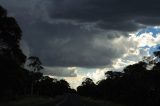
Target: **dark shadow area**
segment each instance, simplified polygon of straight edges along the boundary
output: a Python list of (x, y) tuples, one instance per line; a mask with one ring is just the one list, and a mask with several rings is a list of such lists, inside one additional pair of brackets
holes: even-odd
[[(27, 59), (20, 48), (20, 42), (22, 35), (21, 29), (20, 28), (15, 19), (12, 17), (7, 16), (7, 11), (3, 8), (0, 5), (0, 68), (1, 72), (0, 77), (0, 86), (1, 84), (0, 91), (0, 101), (2, 102), (14, 100), (18, 99), (22, 97), (35, 96), (47, 96), (54, 97), (58, 95), (61, 95), (65, 93), (75, 93), (76, 91), (70, 88), (69, 84), (65, 80), (61, 80), (53, 79), (44, 75), (39, 71), (43, 69), (42, 64), (38, 57), (34, 56), (32, 56)], [(27, 66), (28, 66), (30, 70), (24, 69), (24, 65), (26, 61), (28, 61)]]
[[(1, 72), (0, 77), (0, 102), (4, 103), (10, 101), (17, 100), (21, 98), (42, 97), (46, 97), (48, 101), (50, 97), (53, 98), (60, 95), (66, 94), (59, 99), (55, 99), (55, 101), (49, 102), (47, 106), (52, 105), (56, 102), (56, 106), (62, 106), (66, 105), (75, 106), (89, 104), (93, 106), (98, 104), (91, 100), (87, 100), (85, 97), (91, 98), (95, 100), (111, 101), (116, 103), (123, 104), (130, 106), (156, 106), (160, 105), (160, 60), (159, 62), (160, 56), (160, 51), (155, 52), (154, 55), (155, 58), (151, 59), (146, 59), (135, 64), (127, 66), (123, 71), (124, 72), (109, 71), (105, 73), (106, 79), (99, 81), (96, 85), (91, 78), (86, 78), (82, 83), (77, 89), (77, 91), (71, 89), (69, 84), (67, 81), (54, 79), (47, 76), (43, 76), (43, 74), (39, 71), (44, 69), (39, 58), (35, 56), (32, 56), (28, 58), (23, 54), (20, 48), (20, 41), (22, 36), (22, 32), (15, 19), (12, 17), (7, 16), (7, 12), (4, 8), (0, 7), (0, 68)], [(28, 70), (24, 68), (24, 62), (28, 61), (27, 65), (29, 68)], [(153, 68), (149, 69), (146, 68), (151, 65), (153, 65)], [(112, 106), (117, 106), (115, 105), (109, 105)]]
[[(156, 106), (160, 105), (160, 64), (159, 59), (160, 51), (154, 52), (156, 59), (151, 60), (149, 61), (145, 60), (135, 64), (127, 66), (128, 67), (124, 68), (123, 72), (109, 71), (105, 73), (106, 77), (106, 79), (99, 81), (96, 86), (96, 84), (94, 84), (92, 80), (88, 78), (83, 82), (82, 81), (82, 85), (77, 88), (77, 90), (78, 94), (96, 99), (99, 99), (112, 101), (117, 103), (124, 104), (131, 106)], [(152, 64), (153, 65), (154, 65), (152, 69), (148, 70), (147, 69), (148, 66)]]

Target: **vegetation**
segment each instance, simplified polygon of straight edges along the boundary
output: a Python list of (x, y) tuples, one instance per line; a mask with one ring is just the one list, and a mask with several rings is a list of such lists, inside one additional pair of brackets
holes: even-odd
[(0, 68), (1, 72), (0, 77), (0, 85), (1, 83), (0, 92), (0, 101), (5, 101), (12, 100), (17, 98), (26, 96), (31, 95), (31, 96), (35, 95), (40, 96), (49, 96), (54, 97), (54, 96), (66, 93), (72, 93), (76, 90), (72, 90), (69, 85), (65, 80), (61, 80), (59, 81), (43, 75), (43, 74), (39, 71), (43, 69), (42, 64), (39, 58), (35, 56), (32, 56), (27, 59), (27, 65), (29, 70), (25, 69), (24, 68), (24, 64), (26, 61), (26, 57), (22, 52), (20, 48), (20, 41), (22, 36), (20, 27), (18, 25), (16, 21), (13, 17), (8, 17), (7, 14), (6, 10), (4, 8), (0, 7)]
[[(16, 99), (21, 97), (36, 96), (40, 97), (43, 96), (53, 97), (67, 93), (76, 93), (82, 96), (89, 97), (95, 99), (100, 99), (105, 101), (107, 100), (132, 106), (151, 106), (151, 105), (155, 106), (160, 105), (160, 60), (160, 51), (154, 52), (155, 58), (147, 58), (143, 61), (141, 61), (135, 64), (127, 66), (122, 72), (109, 71), (105, 73), (106, 79), (100, 81), (96, 85), (90, 78), (86, 78), (86, 80), (82, 82), (82, 84), (77, 88), (77, 92), (70, 88), (69, 84), (65, 80), (61, 80), (53, 79), (47, 76), (43, 76), (43, 74), (39, 71), (44, 69), (39, 58), (35, 56), (32, 56), (27, 59), (29, 69), (24, 69), (24, 64), (26, 61), (26, 56), (23, 54), (19, 44), (22, 36), (21, 30), (16, 21), (13, 17), (8, 17), (6, 10), (0, 7), (0, 68), (1, 72), (0, 77), (0, 85), (1, 83), (0, 92), (0, 101), (2, 102), (11, 100)], [(93, 105), (97, 104), (93, 102), (89, 102), (85, 98), (83, 101)], [(153, 65), (153, 68), (148, 69), (149, 65)]]
[[(82, 81), (82, 85), (77, 88), (77, 91), (80, 95), (94, 98), (99, 99), (114, 101), (114, 102), (126, 104), (130, 106), (132, 105), (135, 106), (139, 106), (137, 105), (144, 106), (149, 106), (154, 105), (152, 106), (160, 105), (160, 62), (156, 60), (159, 60), (160, 51), (157, 51), (155, 54), (156, 59), (148, 61), (145, 60), (135, 64), (127, 66), (122, 72), (109, 71), (105, 73), (106, 77), (106, 79), (99, 81), (97, 85), (93, 83), (93, 81), (92, 80), (87, 78), (83, 83)], [(148, 65), (151, 65), (149, 64), (154, 64), (154, 66), (152, 69), (148, 70), (147, 69)]]

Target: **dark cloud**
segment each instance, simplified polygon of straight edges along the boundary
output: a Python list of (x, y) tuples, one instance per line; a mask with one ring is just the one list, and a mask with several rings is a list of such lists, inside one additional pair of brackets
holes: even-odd
[(107, 65), (112, 64), (112, 60), (116, 58), (121, 56), (125, 52), (124, 48), (120, 46), (121, 45), (112, 41), (122, 36), (127, 37), (129, 32), (137, 31), (139, 28), (143, 28), (150, 24), (152, 26), (160, 24), (160, 17), (159, 10), (160, 12), (159, 0), (145, 1), (147, 0), (19, 0), (1, 0), (0, 3), (8, 10), (9, 14), (15, 17), (20, 25), (23, 31), (23, 39), (28, 45), (25, 50), (31, 50), (28, 52), (29, 54), (39, 56), (42, 61), (44, 65), (48, 66), (63, 67), (73, 66), (82, 67), (99, 67)]
[(72, 20), (74, 20), (78, 23), (95, 22), (99, 25), (98, 26), (107, 30), (111, 30), (128, 31), (134, 31), (140, 28), (142, 28), (145, 26), (140, 26), (140, 24), (155, 25), (159, 25), (159, 21), (158, 18), (160, 18), (159, 11), (160, 11), (160, 7), (159, 5), (160, 1), (158, 0), (131, 0), (82, 0), (78, 1), (72, 0), (55, 0), (51, 3), (53, 3), (48, 11), (50, 16), (54, 19)]
[[(111, 64), (111, 58), (115, 58), (119, 56), (123, 53), (121, 50), (117, 51), (117, 48), (112, 48), (110, 42), (108, 42), (108, 35), (110, 34), (110, 36), (115, 35), (116, 36), (120, 36), (116, 31), (114, 35), (112, 32), (111, 32), (107, 34), (102, 34), (102, 32), (83, 29), (81, 27), (70, 24), (46, 24), (42, 22), (38, 21), (40, 22), (33, 25), (32, 23), (31, 27), (24, 33), (31, 34), (26, 32), (32, 32), (33, 37), (27, 36), (25, 36), (24, 40), (28, 41), (28, 46), (30, 47), (31, 51), (31, 55), (35, 55), (39, 56), (42, 61), (44, 65), (53, 66), (61, 66), (65, 67), (70, 66), (70, 67), (74, 66), (83, 67), (95, 67), (104, 66), (108, 64)], [(99, 36), (106, 36), (105, 41), (106, 47), (97, 46), (97, 45), (98, 44), (94, 43), (95, 39)]]

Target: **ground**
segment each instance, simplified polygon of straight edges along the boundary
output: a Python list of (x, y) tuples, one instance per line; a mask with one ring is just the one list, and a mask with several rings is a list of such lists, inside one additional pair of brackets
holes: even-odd
[(120, 105), (109, 102), (107, 102), (95, 100), (88, 98), (81, 97), (77, 95), (69, 94), (65, 94), (67, 95), (60, 96), (54, 97), (56, 98), (40, 97), (30, 97), (24, 98), (19, 100), (6, 103), (0, 104), (0, 106), (123, 106), (125, 105)]

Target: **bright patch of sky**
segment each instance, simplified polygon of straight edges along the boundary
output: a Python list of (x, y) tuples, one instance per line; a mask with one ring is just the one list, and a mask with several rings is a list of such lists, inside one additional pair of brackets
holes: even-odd
[(148, 27), (150, 28), (142, 29), (139, 31), (138, 30), (137, 36), (139, 36), (144, 33), (152, 33), (154, 35), (152, 36), (156, 38), (158, 36), (156, 35), (160, 33), (160, 27)]
[[(131, 64), (137, 63), (137, 62), (142, 60), (144, 56), (149, 56), (153, 55), (153, 52), (156, 51), (160, 50), (160, 27), (149, 27), (151, 28), (143, 29), (141, 30), (136, 33), (132, 33), (129, 38), (121, 37), (116, 39), (111, 43), (115, 44), (119, 43), (119, 47), (117, 48), (121, 48), (124, 52), (124, 54), (120, 57), (112, 61), (112, 65), (108, 66), (107, 66), (104, 68), (88, 68), (74, 67), (75, 73), (78, 75), (74, 77), (60, 77), (58, 78), (62, 78), (68, 81), (73, 89), (80, 85), (83, 80), (87, 77), (92, 78), (95, 83), (100, 80), (104, 79), (105, 77), (104, 73), (110, 70), (115, 71), (122, 71), (124, 67), (125, 67)], [(107, 45), (106, 46), (104, 41), (102, 47), (108, 46)]]
[(154, 50), (155, 51), (159, 51), (160, 49), (160, 27), (151, 27), (141, 30), (137, 33), (137, 37), (141, 37), (145, 39), (143, 41), (142, 42), (145, 40), (146, 40), (144, 44), (142, 44), (141, 48), (144, 49), (148, 49), (149, 55), (153, 55)]
[(140, 31), (135, 34), (129, 34), (131, 35), (128, 39), (129, 46), (127, 46), (128, 50), (123, 56), (116, 60), (114, 60), (113, 68), (119, 70), (123, 70), (123, 68), (131, 64), (133, 64), (137, 62), (142, 60), (145, 57), (152, 56), (153, 58), (153, 53), (156, 51), (160, 51), (160, 27), (148, 27), (150, 28), (140, 30)]

